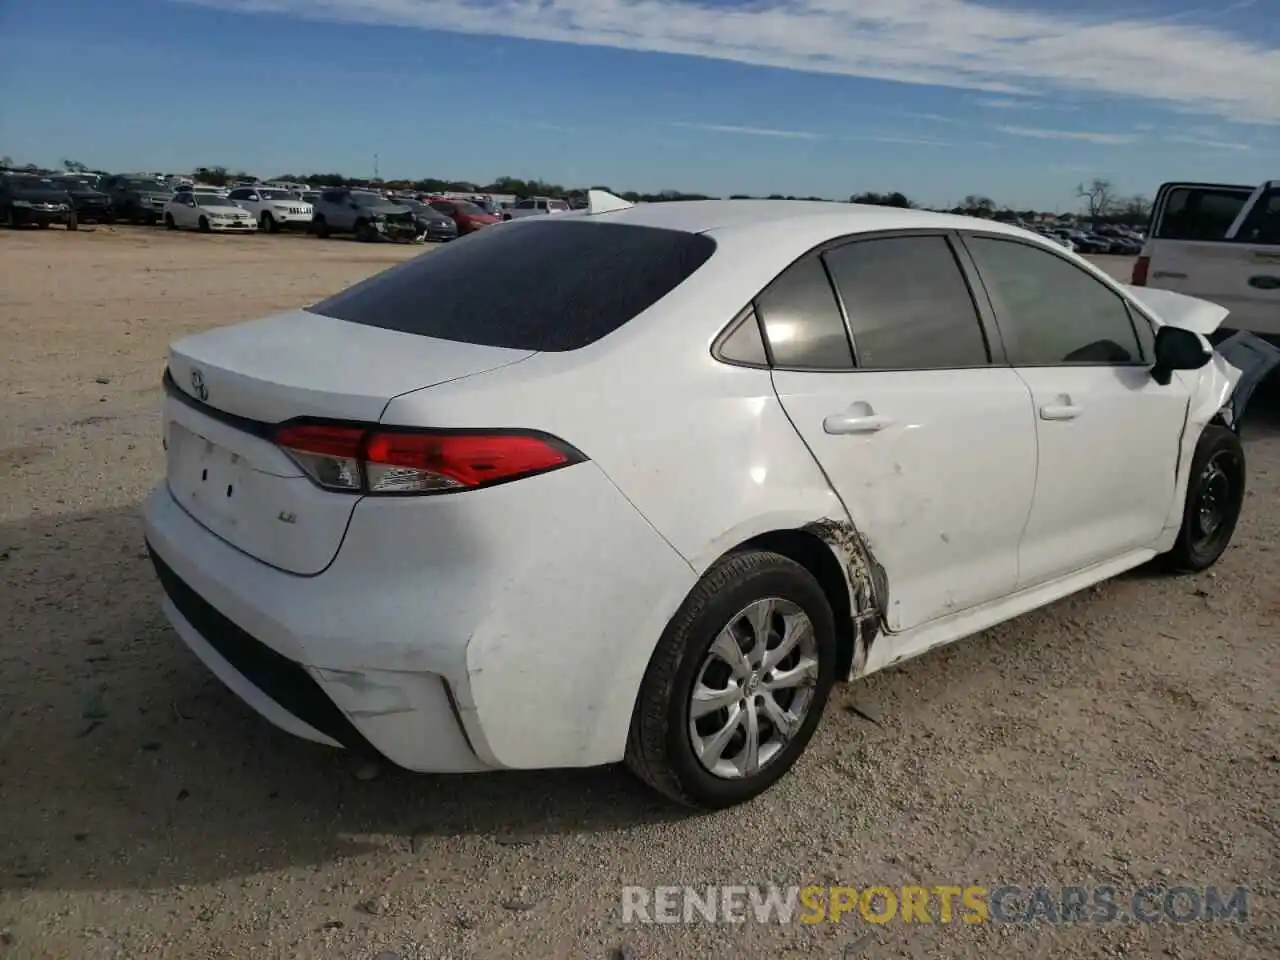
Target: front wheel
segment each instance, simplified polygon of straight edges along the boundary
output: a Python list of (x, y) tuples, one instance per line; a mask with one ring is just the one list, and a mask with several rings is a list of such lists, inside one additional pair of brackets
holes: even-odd
[(171, 213), (166, 213), (164, 217), (164, 223), (167, 230), (177, 230), (177, 225), (175, 220)]
[(764, 551), (732, 553), (703, 575), (662, 635), (645, 674), (634, 711), (626, 752), (628, 768), (651, 786), (682, 805), (720, 810), (753, 799), (785, 775), (806, 747), (815, 730), (835, 680), (836, 642), (833, 614), (821, 587), (808, 570), (784, 556)]
[(270, 212), (264, 212), (261, 216), (259, 227), (263, 231), (269, 233), (275, 233), (280, 229)]
[(211, 229), (210, 222), (205, 216), (200, 216), (198, 223), (198, 228), (200, 232), (208, 233)]
[(1203, 430), (1192, 458), (1181, 527), (1173, 548), (1161, 557), (1164, 567), (1176, 572), (1198, 572), (1208, 569), (1217, 561), (1230, 543), (1242, 509), (1245, 492), (1245, 455), (1238, 436), (1226, 427), (1212, 423)]
[(331, 234), (326, 219), (322, 216), (314, 216), (312, 223), (312, 229), (316, 236), (322, 239), (328, 238)]
[(73, 211), (69, 216), (66, 222), (65, 227), (67, 231), (77, 231), (79, 226), (78, 221), (78, 217)]

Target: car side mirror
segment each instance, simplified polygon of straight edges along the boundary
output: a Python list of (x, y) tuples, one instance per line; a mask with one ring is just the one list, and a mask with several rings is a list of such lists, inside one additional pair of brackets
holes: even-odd
[(1166, 385), (1170, 383), (1172, 372), (1176, 370), (1192, 370), (1199, 369), (1208, 363), (1212, 356), (1212, 350), (1206, 348), (1197, 334), (1181, 328), (1162, 325), (1156, 333), (1154, 349), (1155, 361), (1151, 369), (1151, 375), (1158, 384)]

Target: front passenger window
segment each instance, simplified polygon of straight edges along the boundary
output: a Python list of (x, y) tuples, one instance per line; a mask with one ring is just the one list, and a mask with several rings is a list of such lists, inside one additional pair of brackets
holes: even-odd
[(1256, 245), (1280, 245), (1280, 190), (1271, 190), (1259, 198), (1236, 237), (1237, 241)]
[(997, 313), (997, 317), (1012, 366), (1061, 365), (1117, 365), (1142, 363), (1143, 356), (1130, 312), (1122, 297), (1083, 269), (1053, 253), (1019, 241), (970, 236), (966, 240)]

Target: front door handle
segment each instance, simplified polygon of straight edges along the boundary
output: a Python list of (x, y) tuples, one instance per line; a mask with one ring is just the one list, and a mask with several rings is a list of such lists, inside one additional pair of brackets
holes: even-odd
[(895, 422), (892, 418), (872, 413), (863, 414), (856, 412), (848, 412), (825, 417), (823, 424), (824, 430), (827, 434), (838, 435), (864, 434), (877, 432), (890, 426)]
[(1040, 406), (1040, 417), (1045, 420), (1056, 421), (1072, 420), (1080, 416), (1083, 412), (1083, 408), (1069, 403), (1054, 403)]

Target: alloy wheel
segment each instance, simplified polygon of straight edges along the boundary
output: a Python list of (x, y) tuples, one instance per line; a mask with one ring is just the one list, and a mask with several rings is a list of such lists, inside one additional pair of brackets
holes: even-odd
[(800, 605), (777, 597), (757, 600), (745, 607), (724, 626), (708, 650), (694, 682), (689, 705), (688, 731), (696, 758), (709, 773), (727, 780), (754, 776), (776, 759), (801, 727), (811, 707), (819, 674), (818, 650), (814, 626)]

